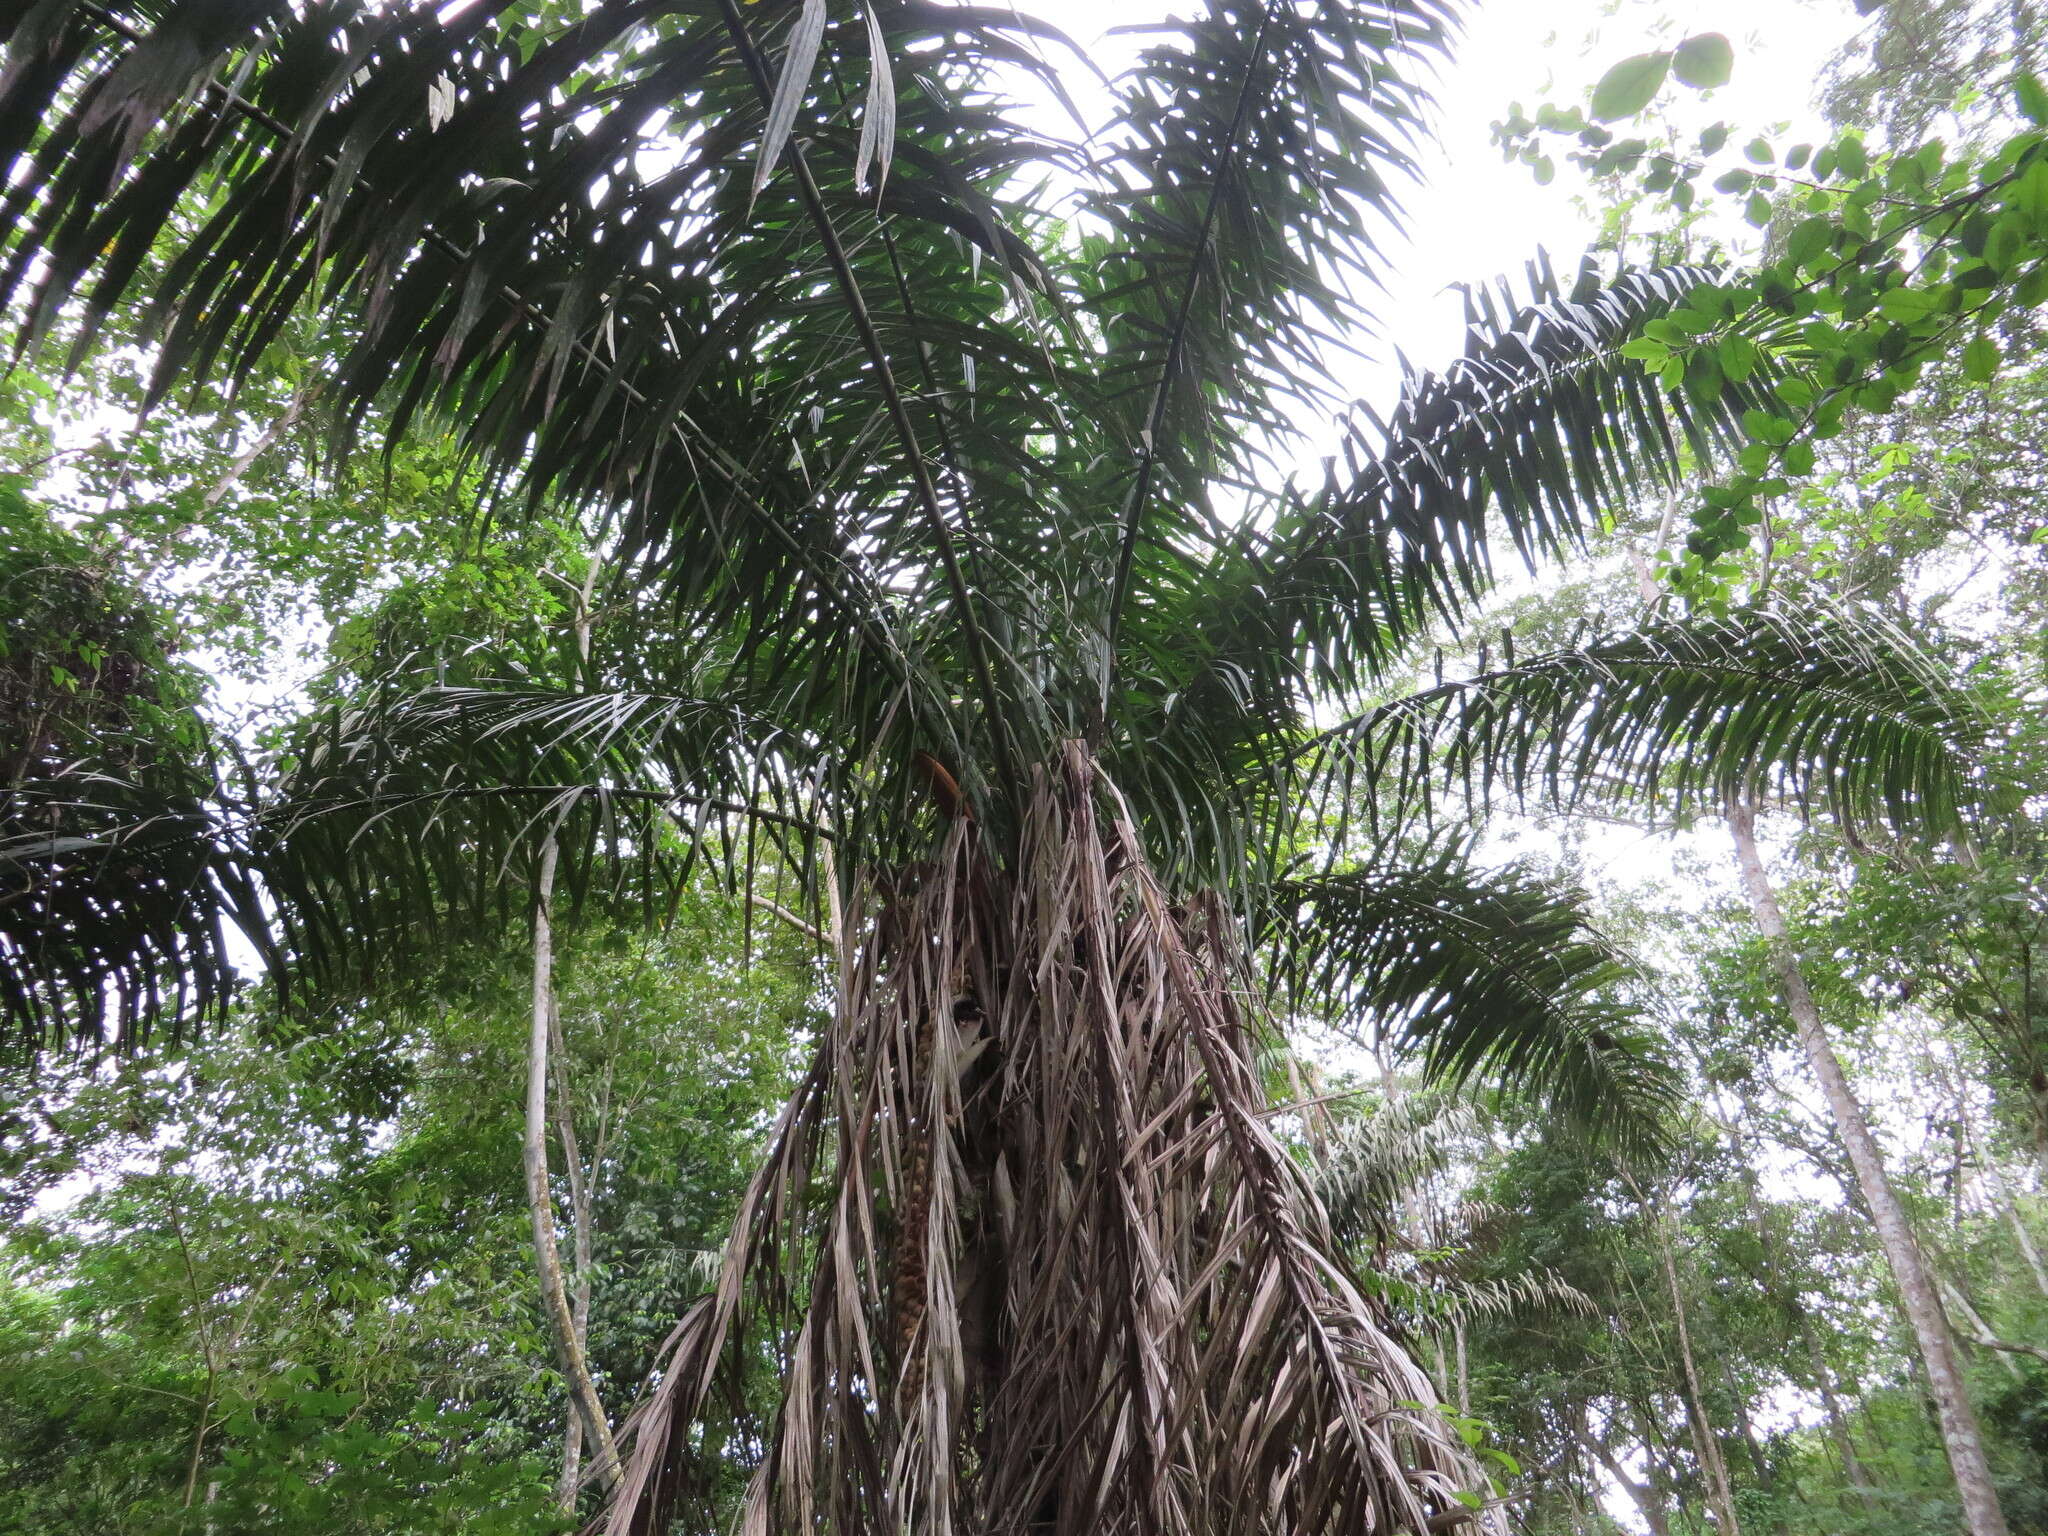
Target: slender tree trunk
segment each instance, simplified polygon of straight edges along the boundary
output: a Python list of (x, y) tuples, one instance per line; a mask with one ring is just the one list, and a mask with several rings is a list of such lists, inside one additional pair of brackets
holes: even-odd
[(1979, 1346), (1992, 1349), (2008, 1373), (2016, 1382), (2023, 1379), (2023, 1373), (2011, 1359), (2010, 1354), (1978, 1310), (1958, 1286), (1943, 1277), (1939, 1286), (1953, 1307), (1968, 1323)]
[(1886, 1173), (1879, 1148), (1828, 1037), (1803, 972), (1789, 945), (1784, 919), (1764, 871), (1755, 840), (1753, 811), (1746, 804), (1731, 803), (1727, 811), (1743, 879), (1756, 924), (1769, 945), (1789, 1012), (1853, 1168), (1860, 1193), (1871, 1215), (1917, 1343), (1970, 1536), (2007, 1536), (2008, 1527), (1995, 1492), (1981, 1434), (1931, 1274)]
[[(1746, 1209), (1759, 1242), (1773, 1291), (1796, 1318), (1809, 1361), (1816, 1390), (1821, 1399), (1830, 1438), (1836, 1449), (1845, 1477), (1867, 1510), (1876, 1508), (1874, 1490), (1858, 1454), (1810, 1314), (1797, 1287), (1788, 1275), (1758, 1189), (1756, 1152), (1738, 1119), (1722, 1119), (1716, 1110), (1715, 1117), (1732, 1140), (1744, 1170), (1742, 1181)], [(1744, 1116), (1754, 1111), (1746, 1094), (1741, 1101)]]
[(2038, 1177), (2041, 1190), (2048, 1194), (2048, 1073), (2037, 1067), (2032, 1074), (2030, 1085), (2031, 1130)]
[(1994, 1158), (1975, 1133), (1967, 1118), (1964, 1092), (1960, 1081), (1951, 1081), (1951, 1090), (1955, 1095), (1958, 1107), (1958, 1123), (1966, 1128), (1971, 1153), (1985, 1170), (1996, 1199), (2012, 1230), (2021, 1255), (2040, 1294), (2048, 1299), (2048, 1270), (2018, 1207), (2017, 1198)]
[(1580, 1443), (1630, 1499), (1642, 1516), (1652, 1536), (1670, 1536), (1669, 1520), (1653, 1482), (1638, 1483), (1629, 1477), (1618, 1461), (1600, 1440), (1589, 1432), (1579, 1433)]
[[(592, 1226), (591, 1176), (584, 1172), (574, 1126), (574, 1113), (567, 1086), (558, 1006), (551, 1006), (550, 1032), (555, 1084), (555, 1120), (562, 1148), (569, 1193), (575, 1275), (572, 1291), (572, 1324), (576, 1351), (587, 1359), (589, 1314), (591, 1302)], [(564, 1513), (574, 1513), (580, 1491), (583, 1430), (582, 1415), (572, 1412), (565, 1419), (562, 1462), (557, 1498)]]
[(2041, 1295), (2048, 1299), (2048, 1267), (2044, 1267), (2043, 1261), (2010, 1189), (2001, 1189), (2001, 1203), (2023, 1258)]
[(215, 1398), (217, 1372), (209, 1362), (205, 1391), (199, 1403), (189, 1453), (181, 1503), (181, 1508), (189, 1509), (194, 1502), (205, 1442), (211, 1426), (211, 1419)]
[(532, 1008), (522, 1154), (541, 1296), (574, 1412), (582, 1421), (584, 1434), (594, 1451), (598, 1475), (608, 1484), (616, 1479), (619, 1468), (616, 1448), (582, 1350), (562, 1272), (556, 1236), (547, 1157), (550, 1024), (553, 1010), (551, 905), (558, 850), (551, 833), (541, 853), (534, 924)]
[(1685, 1304), (1674, 1259), (1666, 1208), (1660, 1203), (1650, 1212), (1652, 1228), (1674, 1320), (1684, 1381), (1687, 1409), (1696, 1450), (1706, 1475), (1717, 1523), (1724, 1536), (1740, 1536), (1740, 1524), (1734, 1502), (1732, 1486), (1714, 1427), (1708, 1418), (1691, 1340)]
[(1844, 1413), (1816, 1331), (1808, 1314), (1801, 1307), (1799, 1324), (1818, 1392), (1821, 1398), (1830, 1436), (1842, 1464), (1844, 1476), (1867, 1509), (1874, 1509), (1876, 1504), (1875, 1490), (1857, 1452), (1849, 1423)]
[[(1736, 1377), (1730, 1358), (1724, 1353), (1720, 1362), (1723, 1381), (1729, 1392), (1738, 1431), (1758, 1487), (1768, 1496), (1775, 1499), (1778, 1487), (1775, 1473), (1756, 1436), (1749, 1410), (1747, 1397)], [(1772, 1521), (1774, 1529), (1783, 1532), (1785, 1528), (1782, 1516)]]
[(295, 423), (317, 387), (302, 384), (294, 388), (283, 412), (271, 420), (254, 444), (237, 458), (228, 470), (208, 492), (202, 501), (202, 510), (211, 511), (234, 487), (253, 464), (290, 430)]

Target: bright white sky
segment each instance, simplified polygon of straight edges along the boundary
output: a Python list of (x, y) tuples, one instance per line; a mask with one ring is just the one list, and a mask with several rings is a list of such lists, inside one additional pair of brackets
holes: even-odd
[(1505, 164), (1490, 140), (1490, 127), (1516, 101), (1531, 115), (1539, 103), (1582, 105), (1600, 74), (1623, 57), (1672, 44), (1698, 31), (1720, 31), (1735, 44), (1736, 64), (1728, 85), (1706, 96), (1676, 86), (1666, 93), (1673, 120), (1693, 132), (1718, 119), (1735, 125), (1734, 143), (1788, 122), (1796, 139), (1817, 138), (1821, 128), (1810, 101), (1824, 62), (1852, 35), (1857, 21), (1848, 0), (1490, 0), (1478, 7), (1459, 53), (1436, 92), (1440, 105), (1440, 151), (1410, 205), (1409, 247), (1388, 252), (1398, 265), (1385, 312), (1389, 334), (1418, 364), (1455, 355), (1462, 310), (1447, 283), (1519, 272), (1534, 247), (1547, 246), (1560, 270), (1569, 271), (1595, 232), (1595, 220), (1574, 194), (1581, 184), (1560, 160), (1557, 181), (1540, 188), (1526, 166)]
[[(1426, 154), (1423, 181), (1406, 197), (1408, 238), (1388, 246), (1387, 294), (1377, 305), (1385, 342), (1398, 346), (1418, 365), (1435, 366), (1457, 355), (1462, 308), (1449, 283), (1515, 275), (1538, 246), (1548, 247), (1558, 268), (1568, 273), (1592, 238), (1597, 221), (1577, 199), (1574, 172), (1560, 162), (1556, 181), (1540, 188), (1526, 166), (1506, 164), (1490, 139), (1490, 127), (1517, 101), (1530, 113), (1540, 104), (1582, 105), (1596, 79), (1614, 62), (1703, 31), (1724, 32), (1735, 46), (1736, 64), (1728, 85), (1706, 96), (1675, 86), (1665, 97), (1675, 122), (1693, 132), (1719, 119), (1735, 125), (1734, 143), (1789, 123), (1795, 140), (1814, 140), (1821, 130), (1811, 102), (1823, 66), (1859, 25), (1850, 0), (1477, 0), (1461, 45), (1433, 88), (1439, 105), (1439, 143)], [(1110, 28), (1159, 14), (1161, 0), (1024, 0), (1023, 8), (1062, 27), (1112, 74), (1142, 40), (1107, 36)], [(1358, 390), (1378, 392), (1371, 374), (1361, 369)]]

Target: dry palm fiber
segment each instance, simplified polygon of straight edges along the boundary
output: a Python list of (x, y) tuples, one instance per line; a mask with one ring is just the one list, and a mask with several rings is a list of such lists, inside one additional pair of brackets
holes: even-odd
[(656, 1384), (629, 1421), (626, 1481), (599, 1530), (632, 1534), (711, 1524), (719, 1464), (753, 1462), (738, 1529), (1237, 1536), (1501, 1529), (1457, 1499), (1485, 1481), (1433, 1409), (1434, 1391), (1348, 1273), (1304, 1173), (1272, 1134), (1255, 1058), (1258, 1029), (1234, 926), (1214, 901), (1168, 902), (1119, 796), (1078, 744), (1036, 779), (1013, 877), (992, 870), (971, 821), (955, 821), (930, 864), (863, 883), (840, 958), (840, 1005), (739, 1214), (719, 1287), (687, 1314), (666, 1346)]

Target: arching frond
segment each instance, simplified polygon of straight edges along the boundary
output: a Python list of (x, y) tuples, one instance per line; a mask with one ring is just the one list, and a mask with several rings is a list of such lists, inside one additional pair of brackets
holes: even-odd
[(1307, 667), (1320, 686), (1344, 690), (1378, 677), (1435, 622), (1459, 626), (1495, 578), (1495, 521), (1526, 564), (1581, 549), (1601, 514), (1652, 488), (1667, 487), (1732, 444), (1739, 415), (1767, 399), (1767, 371), (1724, 384), (1704, 401), (1667, 390), (1619, 349), (1714, 274), (1701, 266), (1625, 271), (1603, 282), (1587, 267), (1568, 290), (1544, 261), (1531, 264), (1527, 296), (1467, 288), (1467, 355), (1439, 373), (1409, 372), (1389, 419), (1359, 407), (1322, 490), (1283, 508), (1270, 533), (1249, 540), (1232, 581), (1215, 583), (1236, 596), (1201, 627), (1216, 658), (1256, 673), (1282, 661)]
[(720, 702), (668, 696), (578, 693), (529, 687), (385, 689), (313, 717), (298, 740), (294, 765), (259, 818), (259, 869), (278, 899), (300, 960), (331, 981), (367, 963), (380, 966), (454, 934), (487, 932), (525, 911), (533, 860), (550, 837), (564, 852), (559, 888), (570, 898), (621, 902), (658, 921), (708, 844), (725, 876), (737, 882), (771, 853), (797, 870), (814, 869), (819, 840), (834, 835), (808, 752), (793, 752), (777, 731)]
[[(607, 0), (572, 18), (535, 21), (502, 0), (466, 7), (178, 6), (146, 28), (87, 5), (46, 0), (13, 41), (0, 106), (0, 159), (18, 170), (0, 203), (12, 233), (0, 288), (31, 284), (30, 337), (78, 290), (91, 318), (142, 302), (160, 335), (156, 389), (196, 373), (246, 373), (303, 303), (345, 307), (355, 319), (330, 397), (354, 420), (384, 410), (394, 434), (425, 408), (445, 410), (474, 449), (530, 493), (596, 509), (613, 530), (619, 563), (649, 581), (740, 664), (822, 676), (878, 714), (909, 670), (933, 677), (901, 703), (938, 747), (972, 720), (979, 744), (999, 728), (992, 689), (1009, 675), (989, 636), (1007, 593), (981, 590), (971, 521), (1011, 488), (1039, 506), (1059, 499), (1024, 445), (1067, 426), (1051, 360), (1065, 350), (1041, 265), (1020, 233), (1034, 215), (1005, 198), (1018, 169), (1066, 154), (1008, 119), (982, 83), (990, 66), (1038, 68), (1025, 44), (1051, 30), (996, 9), (883, 3), (877, 13), (889, 50), (916, 60), (896, 86), (893, 163), (880, 189), (860, 187), (856, 90), (875, 65), (861, 9), (830, 17), (795, 109), (802, 133), (770, 112), (759, 73), (813, 8), (793, 0), (665, 5)], [(1002, 720), (1035, 721), (1037, 696), (1005, 686)], [(757, 190), (753, 170), (779, 146), (784, 168)], [(166, 239), (178, 252), (166, 267), (150, 255)]]
[(1375, 1106), (1369, 1113), (1343, 1122), (1317, 1160), (1315, 1183), (1335, 1234), (1352, 1249), (1383, 1250), (1399, 1236), (1406, 1197), (1451, 1166), (1459, 1140), (1472, 1134), (1477, 1119), (1469, 1106), (1433, 1093), (1407, 1095)]
[(264, 944), (268, 931), (259, 887), (220, 803), (183, 775), (111, 773), (81, 763), (49, 780), (9, 787), (0, 802), (0, 1017), (37, 1047), (132, 1050), (161, 1030), (174, 1036), (191, 1021), (214, 1014), (236, 984), (235, 933)]
[(111, 574), (104, 554), (0, 479), (0, 866), (0, 1024), (9, 1028), (0, 1053), (11, 1059), (16, 1048), (128, 1049), (218, 1011), (234, 980), (233, 930), (261, 928), (261, 901), (238, 848), (219, 779), (224, 753), (195, 713), (198, 680), (170, 656), (170, 628), (152, 602)]
[(1470, 1137), (1479, 1126), (1470, 1109), (1436, 1093), (1408, 1094), (1344, 1124), (1318, 1156), (1314, 1174), (1317, 1191), (1331, 1218), (1332, 1230), (1351, 1252), (1371, 1256), (1372, 1285), (1382, 1300), (1424, 1327), (1455, 1325), (1471, 1319), (1547, 1310), (1594, 1311), (1592, 1300), (1552, 1270), (1540, 1268), (1484, 1279), (1470, 1273), (1473, 1248), (1487, 1245), (1504, 1213), (1499, 1208), (1467, 1197), (1447, 1203), (1426, 1198), (1429, 1184), (1453, 1166), (1459, 1140)]
[(1347, 1032), (1417, 1054), (1432, 1077), (1456, 1086), (1479, 1080), (1535, 1094), (1586, 1131), (1615, 1145), (1653, 1150), (1678, 1092), (1678, 1078), (1640, 1027), (1621, 992), (1630, 974), (1615, 949), (1591, 926), (1579, 896), (1522, 868), (1482, 872), (1472, 865), (1466, 845), (1450, 840), (1389, 858), (1385, 863), (1296, 881), (1278, 892), (1285, 923), (1275, 937), (1279, 974), (1292, 1007), (1324, 1017)]
[(1873, 820), (1939, 834), (1952, 830), (1972, 796), (1972, 746), (1981, 728), (1967, 698), (1943, 678), (1907, 638), (1873, 616), (1747, 610), (1721, 620), (1668, 621), (1512, 664), (1373, 708), (1324, 734), (1299, 760), (1308, 771), (1392, 805), (1439, 782), (1461, 787), (1470, 804), (1495, 794), (1567, 807), (1584, 802), (1668, 806), (1680, 816), (1717, 814), (1731, 797), (1755, 788), (1782, 797), (1808, 814), (1829, 813), (1849, 836)]
[(1390, 1287), (1388, 1299), (1426, 1325), (1451, 1326), (1482, 1318), (1488, 1319), (1562, 1312), (1590, 1316), (1598, 1313), (1598, 1304), (1554, 1270), (1543, 1268), (1487, 1280), (1450, 1272), (1432, 1274), (1425, 1280), (1400, 1280)]
[(1395, 208), (1394, 182), (1409, 172), (1424, 99), (1411, 78), (1418, 65), (1447, 47), (1454, 11), (1445, 0), (1377, 0), (1307, 9), (1281, 0), (1209, 0), (1191, 16), (1136, 28), (1153, 39), (1120, 87), (1095, 186), (1084, 193), (1077, 306), (1100, 330), (1104, 345), (1093, 388), (1128, 457), (1111, 482), (1121, 505), (1107, 626), (1113, 652), (1137, 562), (1173, 564), (1176, 548), (1195, 529), (1218, 469), (1249, 478), (1266, 441), (1293, 435), (1288, 405), (1325, 405), (1333, 358), (1364, 319), (1356, 295), (1371, 282), (1375, 244)]

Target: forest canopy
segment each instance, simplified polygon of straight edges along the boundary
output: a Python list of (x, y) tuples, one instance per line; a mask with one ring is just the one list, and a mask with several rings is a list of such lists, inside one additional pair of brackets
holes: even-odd
[[(1744, 118), (1743, 73), (1796, 45), (1705, 7), (1622, 6), (1564, 86), (1467, 87), (1500, 8), (1473, 0), (1134, 0), (1109, 19), (917, 0), (476, 0), (469, 4), (33, 0), (0, 18), (0, 904), (0, 1532), (926, 1533), (974, 1536), (1888, 1536), (2048, 1532), (2048, 463), (2048, 16), (1984, 0), (1858, 0), (1824, 22), (1815, 100)], [(1419, 195), (1460, 180), (1579, 209), (1582, 251), (1507, 248), (1461, 284), (1457, 345), (1410, 358), (1398, 315)], [(1481, 174), (1441, 145), (1478, 121), (1502, 167)]]

